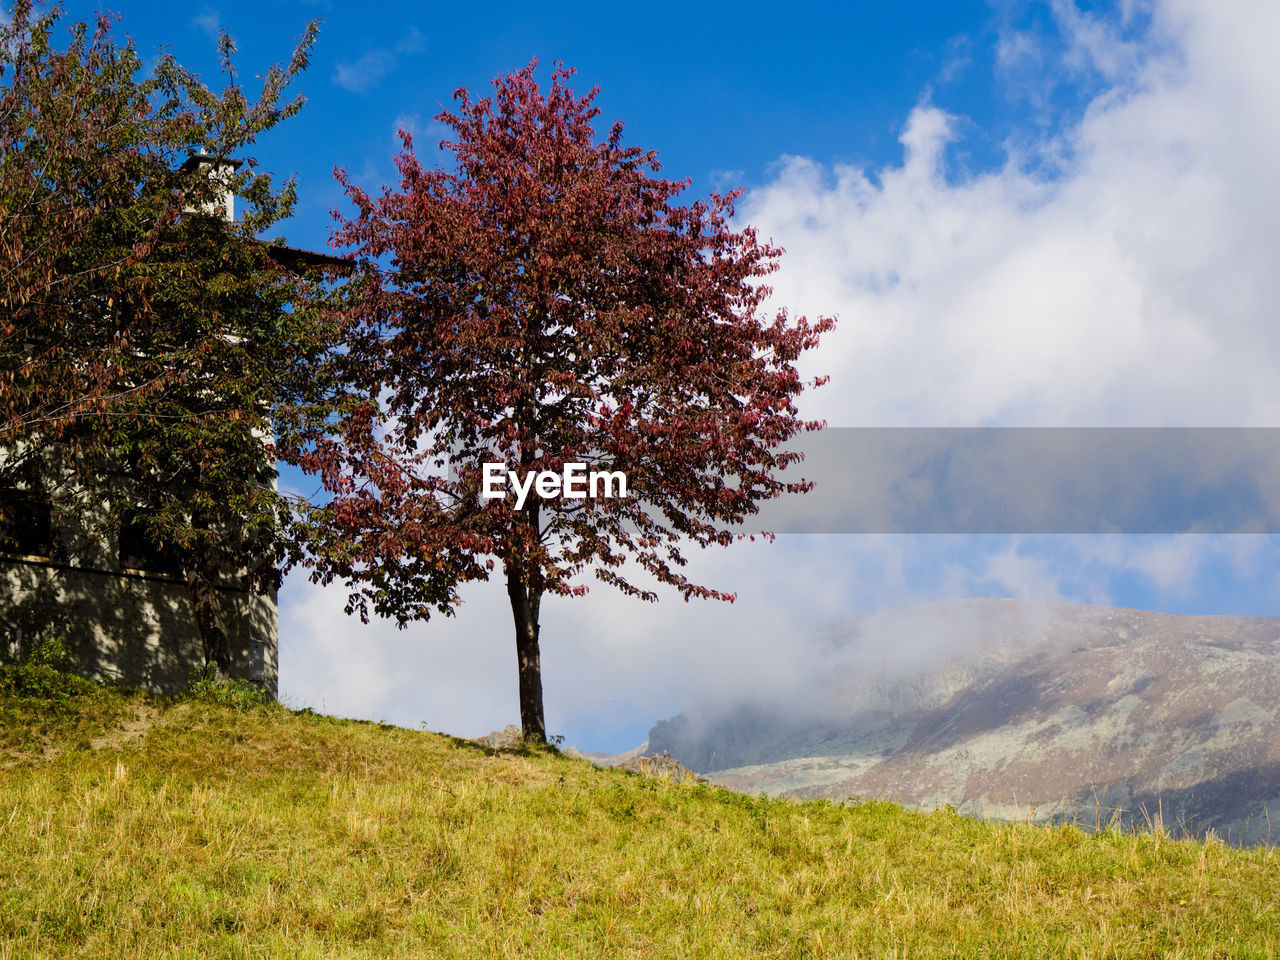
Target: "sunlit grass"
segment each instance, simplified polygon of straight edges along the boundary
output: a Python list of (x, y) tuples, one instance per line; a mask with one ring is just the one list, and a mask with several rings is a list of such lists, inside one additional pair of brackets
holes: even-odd
[[(0, 959), (51, 956), (130, 957), (1273, 957), (1280, 954), (1280, 864), (1275, 853), (1111, 831), (1091, 835), (1071, 827), (981, 823), (950, 813), (917, 814), (880, 802), (845, 806), (748, 798), (703, 785), (647, 779), (547, 753), (500, 754), (437, 735), (265, 707), (196, 701), (156, 705), (102, 691), (43, 728), (36, 751), (10, 728), (0, 736), (8, 757), (0, 773)], [(146, 735), (113, 746), (109, 732), (142, 707), (154, 712)], [(38, 722), (39, 701), (1, 696), (3, 723)]]

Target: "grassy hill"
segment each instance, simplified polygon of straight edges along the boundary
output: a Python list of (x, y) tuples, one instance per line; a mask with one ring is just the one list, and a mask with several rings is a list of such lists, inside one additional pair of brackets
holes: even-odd
[(771, 801), (594, 767), (553, 753), (496, 753), (449, 737), (265, 706), (236, 690), (160, 703), (77, 680), (45, 666), (0, 667), (0, 957), (291, 957), (1280, 957), (1280, 854), (1119, 832), (982, 823), (950, 813), (915, 814), (889, 804)]

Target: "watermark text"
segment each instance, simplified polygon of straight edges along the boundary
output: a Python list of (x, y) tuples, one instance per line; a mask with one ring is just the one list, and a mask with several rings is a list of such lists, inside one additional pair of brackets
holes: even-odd
[(513, 471), (508, 471), (504, 463), (483, 463), (482, 498), (487, 499), (505, 498), (508, 488), (516, 494), (516, 510), (522, 509), (531, 490), (544, 499), (564, 498), (573, 499), (627, 497), (627, 477), (623, 471), (588, 471), (586, 464), (581, 462), (564, 463), (562, 474), (551, 470), (526, 471), (522, 479)]

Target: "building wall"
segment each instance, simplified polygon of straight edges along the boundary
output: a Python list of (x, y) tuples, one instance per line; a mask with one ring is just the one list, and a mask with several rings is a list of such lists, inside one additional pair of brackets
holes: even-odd
[[(188, 684), (192, 670), (204, 664), (203, 648), (185, 585), (176, 579), (140, 572), (98, 569), (40, 560), (0, 557), (0, 655), (15, 653), (18, 648), (51, 637), (62, 640), (76, 658), (84, 675), (162, 694), (177, 694)], [(252, 595), (237, 589), (225, 588), (222, 606), (230, 637), (233, 676), (261, 683), (274, 696), (277, 690), (277, 609), (275, 595)]]

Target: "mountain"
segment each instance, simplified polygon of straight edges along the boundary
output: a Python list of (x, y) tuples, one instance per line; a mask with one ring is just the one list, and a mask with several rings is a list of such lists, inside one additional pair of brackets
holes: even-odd
[(748, 701), (720, 707), (700, 706), (653, 728), (649, 751), (669, 751), (672, 757), (715, 782), (741, 791), (809, 798), (877, 798), (928, 808), (952, 806), (962, 813), (997, 819), (1067, 820), (1094, 827), (1116, 818), (1202, 836), (1208, 831), (1240, 845), (1280, 842), (1280, 618), (1193, 616), (1073, 604), (1033, 605), (1011, 600), (966, 600), (899, 611), (844, 625), (824, 639), (827, 669), (786, 701)]

